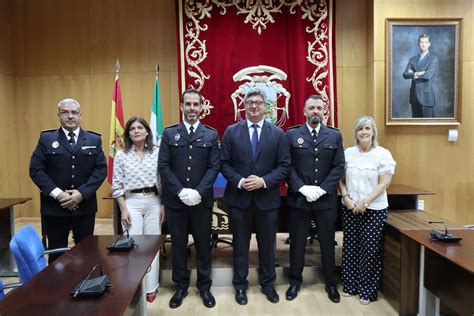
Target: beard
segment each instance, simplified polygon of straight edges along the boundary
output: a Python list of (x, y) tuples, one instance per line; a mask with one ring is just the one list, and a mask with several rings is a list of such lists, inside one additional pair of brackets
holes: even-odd
[(316, 115), (313, 116), (308, 118), (308, 123), (311, 125), (317, 125), (321, 123), (322, 122), (322, 118), (320, 116)]

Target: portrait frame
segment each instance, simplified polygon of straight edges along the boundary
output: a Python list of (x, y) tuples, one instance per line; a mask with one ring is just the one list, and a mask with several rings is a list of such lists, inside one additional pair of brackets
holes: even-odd
[[(420, 19), (390, 18), (386, 20), (386, 125), (461, 125), (461, 66), (461, 44), (462, 18)], [(425, 34), (429, 35), (428, 58), (420, 58), (420, 37)]]

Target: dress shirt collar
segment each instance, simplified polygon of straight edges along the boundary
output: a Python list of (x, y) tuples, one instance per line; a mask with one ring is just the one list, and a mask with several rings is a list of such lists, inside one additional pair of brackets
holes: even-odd
[[(80, 127), (78, 127), (78, 128), (73, 131), (72, 131), (75, 135), (75, 140), (77, 141), (79, 135), (80, 129)], [(68, 135), (70, 131), (66, 130), (65, 128), (61, 127), (61, 128), (69, 141), (69, 137)]]
[[(314, 127), (311, 127), (306, 121), (306, 125), (310, 133), (311, 134), (312, 134), (313, 128)], [(315, 129), (317, 134), (319, 134), (319, 133), (321, 126), (322, 123), (319, 123), (317, 127)]]
[(253, 124), (257, 124), (261, 130), (263, 128), (264, 120), (263, 118), (261, 121), (260, 121), (256, 123), (254, 123), (247, 119), (247, 124), (249, 129), (253, 127), (252, 126)]
[(420, 55), (419, 59), (421, 60), (425, 57), (427, 57), (425, 56), (429, 53), (428, 49), (426, 52), (420, 54), (419, 57)]
[(185, 121), (183, 121), (184, 124), (186, 128), (188, 135), (190, 131), (190, 127), (193, 126), (194, 130), (195, 133), (199, 125), (199, 121), (198, 121), (193, 124), (192, 125), (188, 123)]

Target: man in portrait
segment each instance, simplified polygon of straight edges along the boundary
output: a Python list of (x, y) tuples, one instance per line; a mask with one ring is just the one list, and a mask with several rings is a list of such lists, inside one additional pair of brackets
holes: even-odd
[(438, 68), (439, 63), (438, 58), (429, 52), (430, 44), (431, 46), (430, 39), (428, 34), (423, 34), (418, 37), (419, 54), (416, 55), (410, 58), (403, 75), (404, 79), (411, 79), (410, 96), (410, 101), (413, 118), (429, 118), (434, 117), (434, 108), (436, 105), (436, 87), (434, 81)]

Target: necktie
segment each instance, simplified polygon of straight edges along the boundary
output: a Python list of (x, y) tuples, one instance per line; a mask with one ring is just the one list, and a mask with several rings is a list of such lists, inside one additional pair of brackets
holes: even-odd
[(252, 150), (254, 158), (256, 157), (256, 153), (258, 142), (258, 126), (257, 124), (253, 124), (252, 126), (254, 130), (252, 136), (251, 143), (252, 141)]
[(420, 55), (417, 63), (417, 66), (421, 64), (423, 57), (424, 56)]
[(189, 133), (190, 138), (192, 138), (192, 137), (194, 134), (194, 127), (192, 126), (190, 126)]
[(74, 141), (75, 134), (73, 132), (69, 132), (68, 135), (70, 137), (68, 143), (69, 141), (69, 143), (72, 149), (73, 147), (74, 149), (75, 143), (75, 139)]
[(316, 142), (317, 138), (317, 133), (315, 129), (313, 129), (311, 133), (313, 138), (313, 141)]

